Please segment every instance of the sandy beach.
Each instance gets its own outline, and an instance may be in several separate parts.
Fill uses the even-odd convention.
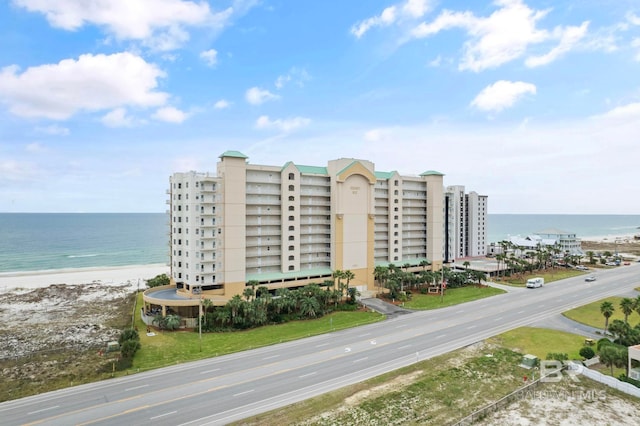
[[[128,284],[136,288],[140,279],[140,287],[144,286],[143,280],[149,279],[163,273],[169,274],[169,266],[162,264],[153,264],[151,265],[140,265],[117,267],[80,268],[74,269],[0,273],[0,293],[9,291],[13,289],[32,289],[45,287],[55,284],[66,284],[70,285],[85,284],[97,284],[115,286],[120,286]]]

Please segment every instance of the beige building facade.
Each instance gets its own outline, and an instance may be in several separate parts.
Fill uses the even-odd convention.
[[[215,174],[194,172],[172,174],[170,181],[169,197],[171,278],[180,295],[194,299],[207,298],[220,306],[253,283],[274,290],[283,287],[293,287],[330,280],[335,270],[349,270],[356,276],[349,283],[360,291],[376,291],[373,273],[375,266],[393,264],[419,269],[424,260],[430,261],[432,269],[439,270],[443,264],[444,200],[443,174],[431,170],[418,176],[403,176],[395,172],[378,172],[371,161],[356,159],[339,159],[330,161],[324,166],[304,166],[289,162],[282,166],[256,165],[248,163],[248,157],[238,151],[227,151],[221,155]]]

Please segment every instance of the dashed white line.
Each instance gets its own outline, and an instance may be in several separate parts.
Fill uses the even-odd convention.
[[[220,370],[220,368],[215,368],[217,369],[208,370],[201,372],[201,374],[205,374],[215,372]]]
[[[177,411],[173,411],[171,412],[170,412],[155,416],[150,418],[150,420],[153,420],[170,415],[177,413]]]
[[[250,390],[238,393],[233,395],[233,397],[235,397],[246,394],[250,393],[255,391],[255,389],[252,389]]]
[[[456,311],[456,313],[462,313],[465,311],[463,310],[458,310],[460,311]]]
[[[263,360],[267,360],[276,358],[280,356],[281,355],[274,355],[267,357],[263,358]]]
[[[499,317],[494,320],[495,321],[499,321],[503,319],[503,317]]]
[[[468,329],[473,329],[477,327],[477,325],[472,325],[468,327],[466,328]]]
[[[57,405],[55,406],[54,406],[38,410],[26,413],[29,415],[30,415],[46,411],[58,408],[61,406]]]
[[[364,361],[368,359],[368,357],[363,357],[365,358],[361,358],[353,361],[353,363]]]
[[[434,337],[437,339],[442,338],[446,336],[446,334],[444,334]]]
[[[304,378],[312,376],[316,374],[317,374],[317,372],[313,372],[311,373],[310,373],[299,376],[299,378]]]
[[[142,385],[130,388],[125,389],[125,391],[130,391],[139,389],[144,388],[150,386],[147,384],[143,384],[145,385]]]
[[[317,348],[329,345],[328,341],[327,343],[320,344],[315,346]]]
[[[394,328],[400,328],[408,326],[408,324],[401,324],[403,325],[399,325]]]
[[[518,311],[517,314],[521,314],[525,312],[524,310],[520,310],[522,311]]]
[[[407,344],[409,345],[405,345],[403,346],[398,348],[398,350],[405,349],[410,347],[413,345]]]
[[[359,337],[365,337],[371,335],[371,333],[367,333],[363,334],[358,336]]]

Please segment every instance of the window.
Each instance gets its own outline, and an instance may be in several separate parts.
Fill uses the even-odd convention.
[[[292,265],[291,264],[288,268],[289,271],[293,271],[294,270],[294,266]]]
[[[295,237],[293,236],[289,236],[288,239],[290,241],[294,241],[295,239]]]
[[[288,248],[289,251],[294,251],[294,249],[295,249],[293,245],[290,245]]]
[[[181,189],[181,183],[178,183],[178,189]]]
[[[294,216],[289,216],[288,219],[290,221],[294,221],[295,220]]]
[[[289,226],[288,229],[290,231],[294,231],[295,229],[295,227],[293,226]]]
[[[293,206],[289,206],[288,209],[290,211],[294,211],[295,209],[295,207]]]
[[[295,180],[295,176],[294,173],[289,173],[288,175],[288,179],[291,180]]]
[[[292,202],[295,201],[295,197],[293,196],[289,196],[288,199],[288,201]]]
[[[288,188],[289,191],[294,191],[295,188],[294,185],[289,185]]]
[[[398,186],[399,182],[400,181],[396,180],[394,182],[394,186]]]
[[[294,261],[294,256],[292,255],[291,254],[288,258],[289,261]]]

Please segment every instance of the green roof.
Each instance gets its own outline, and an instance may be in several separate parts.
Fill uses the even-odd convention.
[[[394,262],[382,261],[376,261],[374,266],[381,266],[388,267],[390,264],[394,264],[396,267],[401,268],[406,264],[408,264],[412,267],[419,266],[422,261],[426,261],[432,264],[430,260],[426,258],[416,258],[414,259],[399,260]]]
[[[394,174],[396,172],[389,172],[375,171],[375,175],[377,179],[382,179],[387,180],[391,178]]]
[[[240,158],[246,159],[249,157],[238,151],[237,151],[229,150],[231,151],[226,151],[218,157],[221,158],[227,157]]]
[[[429,170],[419,175],[422,176],[430,176],[435,175],[439,176],[443,176],[445,175],[437,171],[431,170]]]
[[[328,174],[327,169],[326,167],[312,166],[296,165],[296,168],[301,172],[299,173],[314,174],[326,175]]]
[[[329,268],[315,268],[313,269],[308,269],[300,271],[282,272],[259,273],[253,274],[246,274],[246,281],[257,281],[261,282],[266,281],[276,281],[293,278],[302,279],[306,279],[310,277],[332,275],[333,271]]]

